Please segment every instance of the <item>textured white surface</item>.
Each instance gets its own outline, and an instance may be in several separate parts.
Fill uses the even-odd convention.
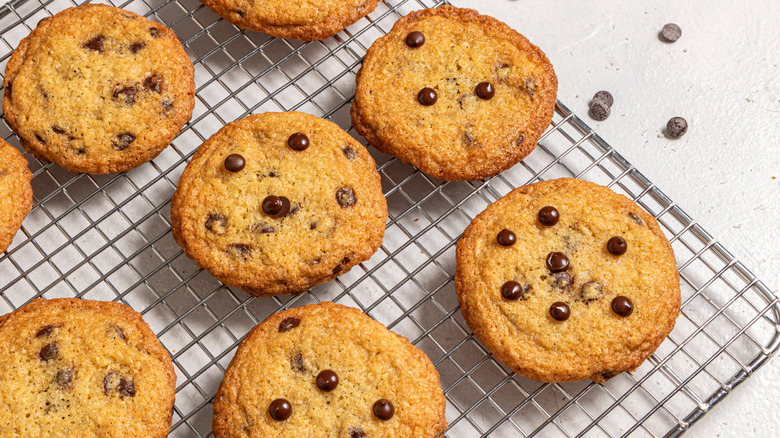
[[[780,7],[759,0],[691,2],[667,1],[644,2],[493,0],[451,0],[457,6],[473,8],[506,22],[541,47],[552,61],[559,79],[558,97],[726,247],[775,293],[780,285],[777,244],[780,239]],[[780,436],[780,418],[775,414],[780,396],[780,359],[774,359],[710,412],[687,435],[693,437]],[[616,97],[610,118],[603,122],[595,122],[586,115],[591,95],[602,89],[608,90]],[[665,138],[661,133],[669,117],[682,116],[690,123],[688,133],[678,141]],[[669,21],[682,27],[682,37],[672,45],[659,41],[658,32]]]

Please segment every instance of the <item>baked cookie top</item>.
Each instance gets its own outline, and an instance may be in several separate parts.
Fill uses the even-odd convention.
[[[480,213],[467,228],[457,246],[457,267],[455,285],[462,312],[470,328],[501,362],[520,375],[545,382],[571,381],[589,378],[595,381],[603,381],[623,371],[636,369],[654,351],[673,328],[680,309],[679,275],[671,246],[653,217],[627,198],[597,184],[575,179],[557,179],[533,184],[515,189]]]
[[[299,40],[323,40],[329,38],[374,10],[379,0],[302,0],[296,1],[272,0],[201,0],[206,6],[229,22],[241,28],[266,33],[276,37]]]
[[[65,10],[52,17],[42,20],[29,36],[22,40],[7,64],[4,79],[5,93],[3,101],[5,116],[24,147],[38,158],[53,162],[71,171],[103,174],[130,170],[155,157],[171,142],[191,116],[195,91],[193,67],[176,35],[165,26],[150,21],[134,13],[106,5],[87,4]]]
[[[427,356],[401,336],[390,331],[358,310],[329,302],[323,302],[274,314],[253,329],[241,343],[225,374],[214,401],[213,430],[216,438],[290,437],[295,436],[353,438],[378,437],[441,437],[446,429],[445,399],[440,386],[438,373]]]
[[[47,436],[89,436],[155,438],[166,437],[170,429],[176,378],[170,357],[140,315],[127,306],[118,303],[71,299],[36,299],[18,310],[0,317],[0,407],[0,436],[42,437]]]
[[[371,256],[381,244],[387,218],[387,206],[374,160],[362,145],[333,123],[307,114],[289,112],[253,115],[228,124],[201,145],[183,173],[172,201],[171,211],[173,235],[187,255],[225,284],[242,288],[252,295],[268,296],[301,292],[314,285],[330,280]]]
[[[28,163],[20,151],[0,138],[0,252],[5,251],[12,242],[24,219],[31,209],[33,202],[33,194],[31,185],[32,175],[28,167]]]
[[[531,152],[552,118],[557,93],[557,79],[550,63],[542,51],[504,23],[469,9],[444,6],[437,8],[413,12],[397,21],[390,33],[379,39],[369,49],[357,77],[356,96],[351,109],[353,125],[371,144],[434,177],[449,180],[476,180],[494,175],[514,165]]]

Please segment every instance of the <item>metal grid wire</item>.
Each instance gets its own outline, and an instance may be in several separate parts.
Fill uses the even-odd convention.
[[[280,309],[328,300],[357,307],[422,348],[437,366],[446,397],[450,437],[583,436],[678,436],[760,366],[778,349],[780,310],[775,296],[725,249],[561,103],[538,148],[520,164],[498,176],[483,181],[450,183],[437,180],[370,148],[378,164],[390,213],[384,244],[374,257],[337,279],[296,297],[254,298],[221,284],[184,256],[171,237],[169,203],[177,181],[195,148],[224,124],[248,114],[267,111],[298,110],[327,118],[348,129],[349,104],[354,92],[354,76],[369,45],[403,15],[415,9],[438,6],[429,0],[389,0],[356,24],[327,41],[305,43],[273,38],[261,33],[239,31],[194,0],[133,0],[117,5],[166,24],[178,34],[195,66],[197,97],[193,118],[178,138],[156,159],[128,173],[102,176],[71,173],[27,155],[34,174],[35,205],[7,253],[0,258],[0,312],[12,311],[36,297],[74,297],[121,301],[140,311],[172,356],[177,372],[176,402],[171,437],[205,437],[211,435],[212,398],[238,343],[253,326]],[[635,200],[657,218],[674,247],[681,275],[683,299],[682,313],[672,334],[636,372],[622,374],[603,384],[588,382],[544,384],[516,376],[496,360],[470,333],[459,311],[453,285],[455,241],[474,216],[514,187],[538,180],[571,175],[600,183]],[[0,68],[4,68],[13,49],[41,19],[73,5],[66,0],[15,0],[0,9]],[[19,143],[4,123],[0,134],[14,145]]]

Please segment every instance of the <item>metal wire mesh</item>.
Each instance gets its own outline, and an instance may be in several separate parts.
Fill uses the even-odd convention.
[[[327,300],[354,306],[408,338],[435,362],[447,400],[448,437],[582,436],[678,436],[761,365],[778,349],[780,310],[777,298],[723,247],[561,103],[538,148],[520,164],[498,176],[483,181],[448,183],[432,178],[371,148],[378,165],[390,213],[384,244],[374,257],[337,279],[298,297],[255,298],[222,285],[184,256],[171,237],[169,203],[182,170],[196,147],[224,124],[248,114],[267,111],[298,110],[325,117],[349,129],[349,103],[354,92],[354,76],[369,45],[409,11],[438,5],[429,0],[389,0],[363,19],[327,41],[303,43],[272,38],[264,34],[239,31],[194,0],[134,0],[116,5],[169,25],[178,35],[195,65],[197,97],[193,118],[178,138],[158,158],[128,173],[102,176],[74,174],[29,156],[36,203],[9,250],[0,259],[0,313],[18,308],[35,297],[77,297],[124,302],[141,312],[172,356],[177,372],[177,395],[171,437],[211,435],[211,400],[239,341],[253,326],[277,310]],[[544,384],[513,375],[472,336],[459,312],[452,282],[456,239],[475,215],[514,187],[538,180],[571,175],[600,183],[635,200],[658,219],[673,245],[681,274],[683,299],[682,313],[672,334],[637,372],[622,374],[605,383]],[[41,19],[73,5],[67,1],[15,0],[0,9],[0,65],[3,69],[13,49]],[[1,125],[0,134],[14,145],[19,145],[6,124]]]

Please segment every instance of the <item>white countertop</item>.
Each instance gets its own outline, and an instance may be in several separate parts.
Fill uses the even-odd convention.
[[[692,2],[667,1],[628,2],[497,0],[452,0],[453,5],[473,8],[506,22],[544,50],[554,65],[559,81],[558,98],[595,130],[729,250],[776,294],[780,283],[777,246],[780,239],[780,9],[759,0]],[[780,396],[780,359],[774,359],[698,422],[686,436],[697,437],[743,436],[772,437],[780,435],[780,418],[775,414]],[[608,90],[616,97],[610,118],[603,122],[592,121],[587,114],[589,102],[596,90]],[[660,133],[672,116],[684,117],[690,126],[686,135],[678,140],[667,139]],[[682,37],[672,45],[660,41],[657,34],[668,21],[682,27]]]

